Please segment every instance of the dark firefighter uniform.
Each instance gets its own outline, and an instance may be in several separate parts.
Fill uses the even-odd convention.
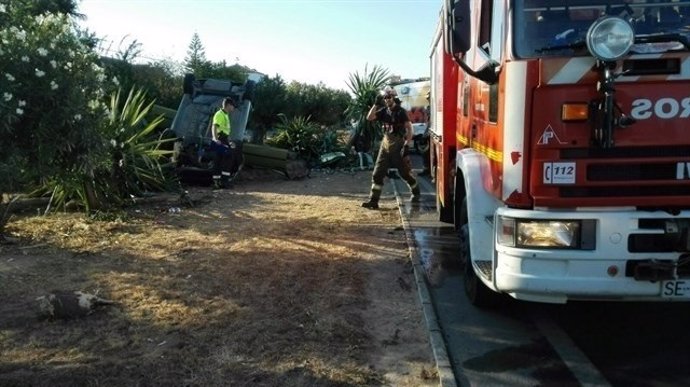
[[[384,134],[381,144],[372,176],[372,184],[369,201],[362,203],[362,207],[375,209],[378,208],[378,202],[380,198],[385,178],[389,168],[397,168],[401,178],[406,181],[409,186],[412,193],[411,201],[415,202],[419,201],[420,191],[416,180],[411,171],[411,163],[409,157],[403,149],[405,147],[406,125],[408,125],[409,118],[405,109],[401,107],[398,99],[394,98],[395,104],[388,104],[389,107],[383,108],[376,113],[376,119],[382,123]]]

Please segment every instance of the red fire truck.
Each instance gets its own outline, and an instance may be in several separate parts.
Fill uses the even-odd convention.
[[[500,293],[528,301],[562,303],[569,300],[690,301],[690,0],[445,0],[431,51],[431,121],[439,219],[456,225],[460,239],[460,259],[465,268],[465,291],[474,305],[490,305]]]

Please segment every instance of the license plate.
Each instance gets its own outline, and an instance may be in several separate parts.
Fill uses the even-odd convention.
[[[669,280],[661,282],[661,295],[663,298],[680,299],[690,299],[690,280]]]

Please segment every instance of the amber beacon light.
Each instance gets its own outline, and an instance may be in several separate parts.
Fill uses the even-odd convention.
[[[587,103],[567,103],[562,105],[562,112],[561,117],[563,121],[583,121],[588,119],[588,115],[589,111]]]

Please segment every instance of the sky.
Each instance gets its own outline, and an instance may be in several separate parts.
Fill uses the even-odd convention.
[[[376,65],[387,69],[390,74],[412,79],[429,76],[429,55],[433,36],[435,32],[442,0],[81,0],[78,4],[79,12],[87,17],[79,24],[107,42],[104,47],[110,48],[112,55],[135,40],[141,44],[140,60],[171,60],[182,63],[185,59],[194,33],[199,35],[207,59],[214,62],[225,60],[228,64],[238,63],[270,76],[280,75],[285,82],[296,81],[309,84],[322,83],[331,88],[349,90],[346,83],[349,76],[356,72],[360,74]]]

